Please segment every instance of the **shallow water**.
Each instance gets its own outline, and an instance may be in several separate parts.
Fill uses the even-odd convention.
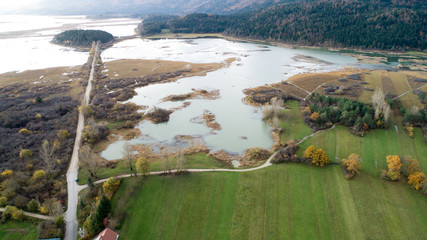
[[[168,102],[162,103],[161,99],[172,94],[190,93],[193,89],[220,90],[220,98],[215,100],[196,99],[188,100],[191,104],[187,107],[175,111],[168,122],[156,125],[148,121],[142,121],[138,126],[145,137],[131,140],[131,144],[144,143],[159,143],[173,144],[175,135],[190,135],[201,136],[206,144],[212,151],[222,150],[240,154],[247,149],[253,147],[271,148],[273,141],[270,135],[271,129],[262,119],[261,109],[243,104],[242,100],[245,96],[242,91],[248,88],[279,82],[299,73],[329,71],[352,65],[356,63],[355,59],[338,53],[321,50],[293,49],[252,43],[234,42],[218,39],[176,40],[140,40],[136,39],[119,43],[103,53],[104,62],[122,58],[171,60],[178,61],[185,61],[197,63],[220,62],[232,57],[239,59],[228,67],[209,73],[205,76],[198,76],[181,79],[176,82],[152,85],[136,89],[137,95],[129,101],[141,105],[171,109],[182,105],[182,102]],[[192,119],[201,116],[206,109],[216,115],[216,121],[222,126],[222,130],[211,133],[211,129],[200,123],[195,123]],[[110,160],[121,157],[120,153],[124,140],[113,144],[100,154],[104,158]],[[299,54],[313,57],[331,63],[327,64],[316,62],[291,59]]]
[[[121,19],[91,19],[84,16],[40,16],[18,15],[4,15],[0,17],[0,51],[3,56],[0,60],[0,73],[15,71],[21,71],[63,66],[73,66],[85,64],[88,56],[88,52],[78,52],[71,48],[59,46],[50,43],[54,35],[66,30],[73,29],[95,29],[104,30],[111,33],[115,36],[129,36],[135,34],[134,30],[140,21],[139,19],[119,18]]]

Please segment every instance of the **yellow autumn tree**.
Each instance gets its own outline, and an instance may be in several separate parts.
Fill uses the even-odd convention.
[[[316,121],[319,117],[320,116],[318,112],[313,112],[310,117],[311,120]]]
[[[112,177],[110,177],[103,185],[103,190],[107,197],[111,200],[112,196],[113,196],[115,191],[116,191],[120,184],[120,180],[117,180]]]
[[[386,174],[386,179],[393,181],[396,181],[400,179],[400,169],[402,166],[401,160],[400,160],[399,156],[395,155],[390,155],[386,157],[387,162],[388,170]]]
[[[360,161],[360,156],[357,154],[353,153],[349,155],[347,159],[343,159],[343,168],[347,171],[346,178],[348,179],[352,179],[355,175],[360,173],[361,164]]]
[[[329,163],[329,159],[326,154],[324,150],[322,149],[318,149],[316,155],[312,160],[312,163],[316,165],[316,166],[320,166],[322,167],[328,164]]]
[[[9,176],[13,175],[13,170],[4,170],[1,174],[1,176],[7,177],[11,177]]]
[[[399,156],[395,155],[390,155],[386,157],[388,165],[389,171],[400,172],[400,168],[402,167],[402,164],[400,159]]]
[[[312,145],[310,146],[306,149],[304,153],[304,157],[307,158],[312,159],[315,155],[317,152],[317,148],[314,146]]]
[[[408,178],[408,183],[413,185],[413,187],[417,190],[419,190],[423,185],[426,181],[426,175],[422,172],[412,173]]]
[[[328,164],[329,163],[329,159],[326,155],[326,154],[322,149],[318,149],[312,145],[305,150],[304,157],[307,159],[311,160],[311,162],[317,166],[324,166]]]

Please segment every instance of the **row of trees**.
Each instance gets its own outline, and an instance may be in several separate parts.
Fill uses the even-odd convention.
[[[392,1],[364,1],[360,0],[344,1],[329,1],[315,1],[291,3],[273,6],[263,9],[240,14],[226,15],[190,14],[184,17],[164,17],[144,20],[141,30],[141,35],[147,35],[159,33],[164,29],[168,29],[174,33],[222,33],[233,36],[269,40],[281,41],[309,45],[373,48],[382,49],[425,49],[427,45],[425,27],[427,15],[426,10],[427,6],[426,2],[416,2],[404,0]]]
[[[409,156],[400,157],[397,155],[390,155],[386,157],[387,163],[387,170],[382,170],[382,178],[389,181],[398,181],[403,178],[407,178],[409,183],[413,185],[416,190],[420,190],[422,193],[427,194],[427,178],[424,172],[422,172],[420,163],[417,159],[413,159]]]

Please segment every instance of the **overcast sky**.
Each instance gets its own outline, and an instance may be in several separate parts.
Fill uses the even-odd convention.
[[[37,8],[42,0],[4,0],[0,1],[0,9],[4,12],[13,12],[20,11],[23,9],[29,9],[27,10],[35,9]]]
[[[159,3],[164,0],[0,0],[0,13],[14,14],[27,13],[54,14],[63,12],[76,13],[82,12],[105,11],[113,11],[118,8],[123,8],[141,5],[147,6],[147,4]]]

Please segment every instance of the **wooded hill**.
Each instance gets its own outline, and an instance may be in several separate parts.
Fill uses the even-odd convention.
[[[58,44],[62,44],[72,46],[83,46],[87,47],[91,45],[93,41],[101,41],[102,43],[106,43],[114,39],[113,35],[107,32],[100,30],[84,30],[78,29],[80,30],[68,30],[54,36],[53,42]]]
[[[405,49],[425,49],[427,45],[427,3],[420,1],[402,0],[392,1],[363,1],[359,0],[347,1],[339,1],[325,0],[327,1],[282,4],[250,12],[230,15],[191,14],[181,17],[155,17],[146,19],[140,28],[141,36],[159,33],[164,29],[168,29],[173,33],[222,33],[226,35],[246,38],[268,40],[305,45],[386,49],[400,50]]]

